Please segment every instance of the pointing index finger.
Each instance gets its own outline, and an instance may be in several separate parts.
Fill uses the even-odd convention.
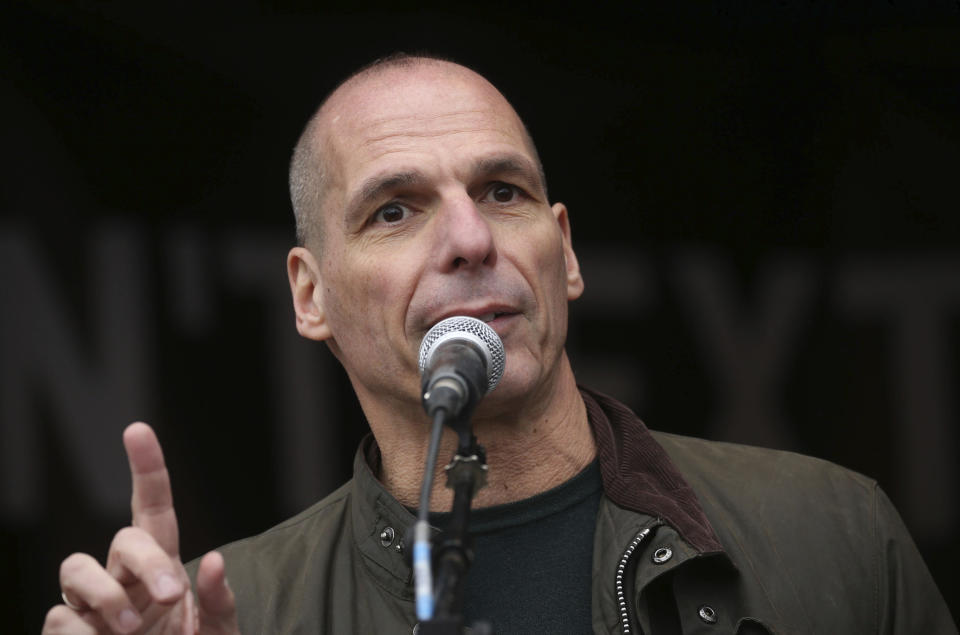
[[[168,471],[165,464],[161,447],[153,430],[146,423],[138,422],[128,426],[122,435],[130,466],[133,489],[131,505],[133,525],[145,529],[169,555],[175,557],[179,556],[178,527],[173,502]]]

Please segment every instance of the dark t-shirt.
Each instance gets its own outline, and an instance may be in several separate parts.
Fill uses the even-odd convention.
[[[470,526],[474,538],[475,560],[467,576],[464,611],[467,626],[480,619],[491,623],[495,635],[540,633],[579,634],[591,632],[591,589],[593,542],[597,514],[602,492],[602,482],[598,463],[594,461],[578,475],[560,486],[526,500],[472,511]],[[441,528],[446,526],[449,514],[431,514],[431,524]]]

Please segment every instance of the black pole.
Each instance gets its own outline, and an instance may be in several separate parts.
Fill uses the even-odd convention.
[[[469,533],[469,519],[472,500],[475,492],[486,484],[487,465],[484,449],[476,442],[476,438],[461,426],[457,429],[459,437],[459,446],[456,454],[450,464],[446,466],[447,486],[455,491],[449,525],[433,539],[433,558],[435,593],[434,618],[421,623],[419,633],[425,635],[462,635],[464,631],[463,604],[465,578],[473,559],[472,538]],[[473,624],[474,632],[492,633],[488,624]]]

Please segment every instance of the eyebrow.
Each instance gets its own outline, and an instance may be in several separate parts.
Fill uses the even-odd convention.
[[[346,207],[348,211],[345,220],[350,227],[357,221],[357,217],[363,215],[370,203],[397,189],[421,185],[429,182],[429,177],[419,170],[413,169],[396,172],[387,172],[374,175],[363,182],[355,195],[351,198]],[[508,175],[522,178],[531,189],[544,186],[539,172],[531,161],[519,154],[500,154],[492,156],[483,157],[475,161],[471,169],[471,178],[486,178],[499,175]]]
[[[531,189],[544,186],[539,171],[530,160],[520,154],[507,154],[478,159],[474,166],[474,173],[482,176],[497,175],[508,175],[521,177]]]
[[[399,188],[412,186],[424,183],[427,179],[421,172],[414,170],[408,171],[383,173],[372,176],[362,183],[357,194],[352,197],[346,208],[348,212],[346,218],[348,225],[353,223],[358,215],[363,213],[370,202],[379,198],[385,193]]]

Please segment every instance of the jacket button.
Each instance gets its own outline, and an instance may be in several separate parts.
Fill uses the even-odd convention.
[[[656,550],[652,556],[652,562],[656,564],[662,564],[666,562],[671,559],[673,554],[672,550],[668,547],[661,547]]]
[[[384,547],[388,547],[392,544],[395,537],[395,530],[391,527],[388,526],[383,529],[379,536],[380,540],[380,544]]]
[[[718,620],[717,615],[714,609],[708,605],[704,605],[700,607],[698,615],[702,621],[708,624],[716,624]]]

